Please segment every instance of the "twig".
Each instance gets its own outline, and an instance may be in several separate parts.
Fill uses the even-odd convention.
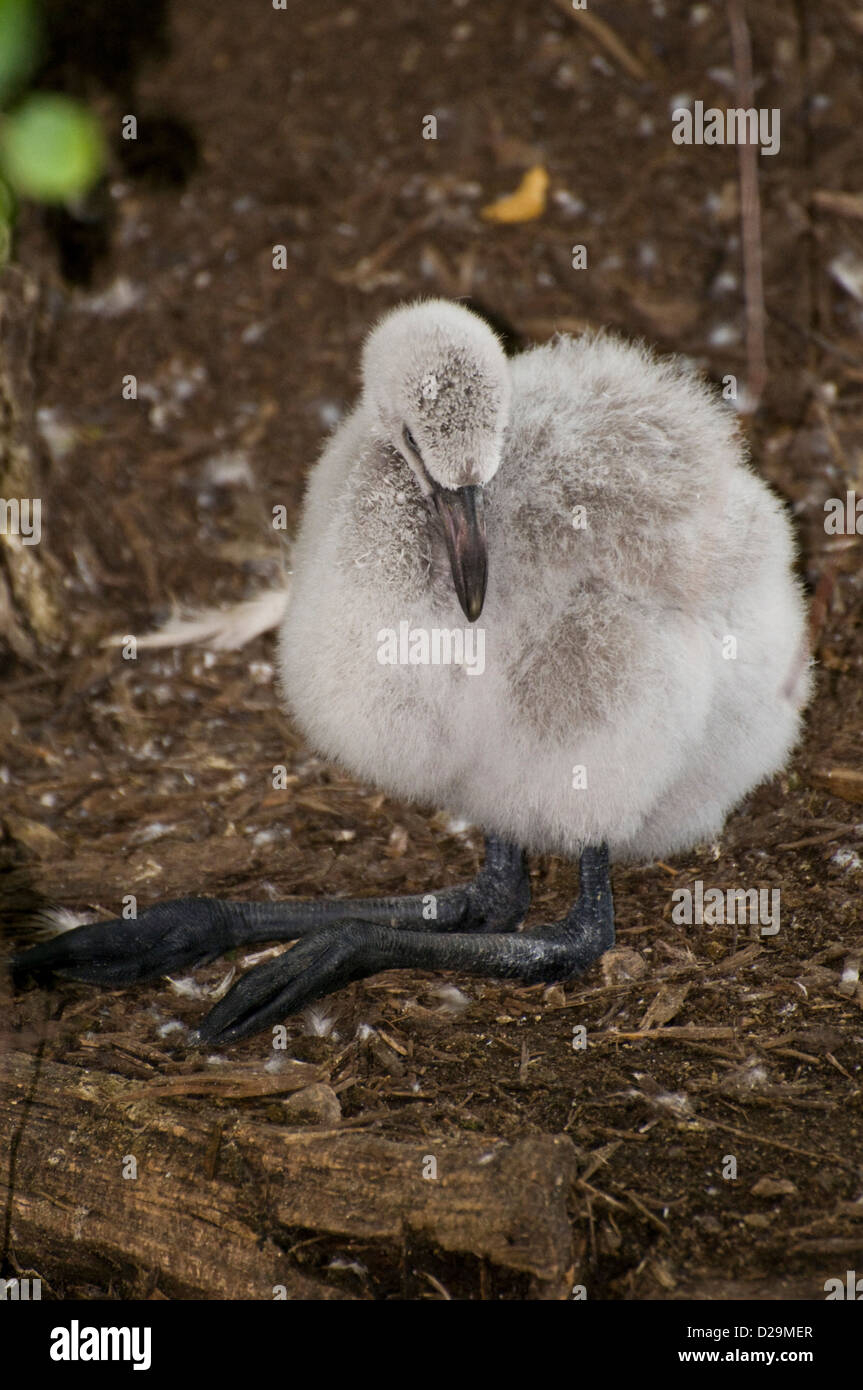
[[[756,145],[741,140],[738,146],[739,175],[741,199],[741,226],[746,314],[746,340],[748,376],[746,410],[751,413],[757,409],[767,382],[761,219]],[[750,110],[754,104],[750,37],[742,0],[728,0],[728,12],[736,87],[737,105]]]
[[[794,841],[776,845],[775,848],[780,851],[790,851],[835,842],[844,837],[843,832],[830,831],[821,835],[808,837]],[[852,835],[858,833],[854,826],[849,826],[845,834]]]
[[[858,194],[828,190],[816,190],[813,195],[813,205],[826,212],[854,219],[863,219],[863,196]]]
[[[699,1122],[707,1127],[717,1128],[753,1143],[771,1147],[822,1163],[831,1161],[845,1168],[854,1169],[855,1165],[837,1154],[825,1151],[821,1152],[805,1149],[774,1139],[745,1130],[739,1127],[702,1116]]]
[[[441,1296],[444,1301],[452,1301],[451,1296],[443,1284],[439,1281],[431,1274],[426,1271],[422,1271],[424,1276],[432,1286]]]
[[[642,1201],[631,1191],[617,1184],[613,1184],[615,1191],[624,1196],[643,1217],[663,1234],[668,1235],[669,1231],[668,1225],[648,1209]]]
[[[588,1039],[591,1043],[601,1041],[631,1041],[640,1040],[663,1041],[703,1041],[733,1039],[735,1030],[731,1025],[704,1026],[696,1025],[679,1025],[627,1031],[606,1030],[588,1034]]]
[[[607,23],[585,9],[573,9],[572,0],[554,0],[557,5],[567,16],[580,23],[586,31],[630,76],[640,81],[647,81],[650,75],[641,61],[633,55]]]

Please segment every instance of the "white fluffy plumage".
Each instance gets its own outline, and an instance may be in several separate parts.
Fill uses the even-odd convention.
[[[673,853],[717,834],[730,810],[748,791],[782,767],[796,738],[811,684],[802,594],[792,573],[793,539],[785,509],[747,464],[733,416],[688,367],[606,334],[564,337],[508,360],[487,324],[460,305],[428,301],[399,308],[376,326],[365,348],[363,393],[312,471],[293,559],[292,590],[279,641],[282,687],[289,706],[311,743],[358,778],[395,796],[447,809],[528,850],[577,854],[583,845],[608,841],[613,858],[646,858]],[[471,676],[463,665],[382,665],[378,659],[381,630],[464,628],[442,538],[427,500],[428,478],[449,488],[483,484],[489,581],[479,627],[485,632],[485,670]],[[421,449],[426,477],[403,444],[405,426]]]

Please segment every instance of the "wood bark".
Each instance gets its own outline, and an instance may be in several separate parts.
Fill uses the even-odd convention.
[[[566,1208],[577,1165],[567,1137],[539,1135],[508,1142],[481,1137],[422,1137],[414,1143],[393,1142],[373,1132],[289,1128],[243,1112],[242,1104],[213,1105],[213,1069],[165,1085],[163,1077],[148,1084],[11,1050],[0,1065],[0,1202],[5,1213],[7,1269],[39,1273],[54,1292],[81,1281],[126,1297],[272,1299],[279,1285],[291,1299],[389,1296],[440,1296],[432,1279],[422,1283],[422,1268],[436,1269],[438,1282],[456,1297],[513,1297],[565,1298],[571,1282],[571,1230]],[[294,1062],[282,1078],[244,1067],[226,1078],[225,1096],[295,1090],[317,1079],[316,1067]],[[349,1277],[340,1287],[330,1270],[355,1262],[370,1271],[371,1284]],[[209,1095],[184,1104],[175,1094],[178,1085],[189,1096]]]
[[[39,499],[45,523],[44,492],[34,405],[32,358],[39,297],[36,282],[18,267],[5,267],[0,282],[0,505],[4,509],[0,513],[0,654],[4,648],[18,658],[33,661],[42,647],[50,645],[60,633],[58,569],[49,561],[45,544],[27,545],[4,524],[5,503],[12,499]]]

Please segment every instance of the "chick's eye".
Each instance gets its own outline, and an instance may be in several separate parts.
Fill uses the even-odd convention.
[[[419,450],[415,439],[409,428],[405,425],[403,428],[403,437],[406,444],[415,454],[419,454]]]

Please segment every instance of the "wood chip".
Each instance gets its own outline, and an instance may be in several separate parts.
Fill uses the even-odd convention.
[[[648,1008],[640,1025],[640,1030],[648,1031],[668,1023],[680,1010],[691,988],[691,982],[682,984],[662,986]]]
[[[752,1186],[752,1194],[759,1197],[772,1198],[782,1196],[793,1196],[798,1194],[798,1190],[794,1183],[788,1179],[782,1178],[763,1177]]]
[[[24,846],[40,859],[51,859],[67,853],[67,848],[63,840],[48,827],[41,823],[22,816],[6,813],[3,818],[6,830],[11,840]]]
[[[616,947],[602,955],[600,964],[605,986],[612,986],[640,979],[647,971],[648,963],[640,953],[630,947]]]
[[[763,951],[763,947],[757,943],[753,943],[729,956],[722,959],[713,966],[713,974],[727,975],[752,963]]]
[[[817,770],[813,774],[813,780],[817,786],[844,800],[858,804],[863,803],[863,771],[854,768],[838,766],[833,768]]]

